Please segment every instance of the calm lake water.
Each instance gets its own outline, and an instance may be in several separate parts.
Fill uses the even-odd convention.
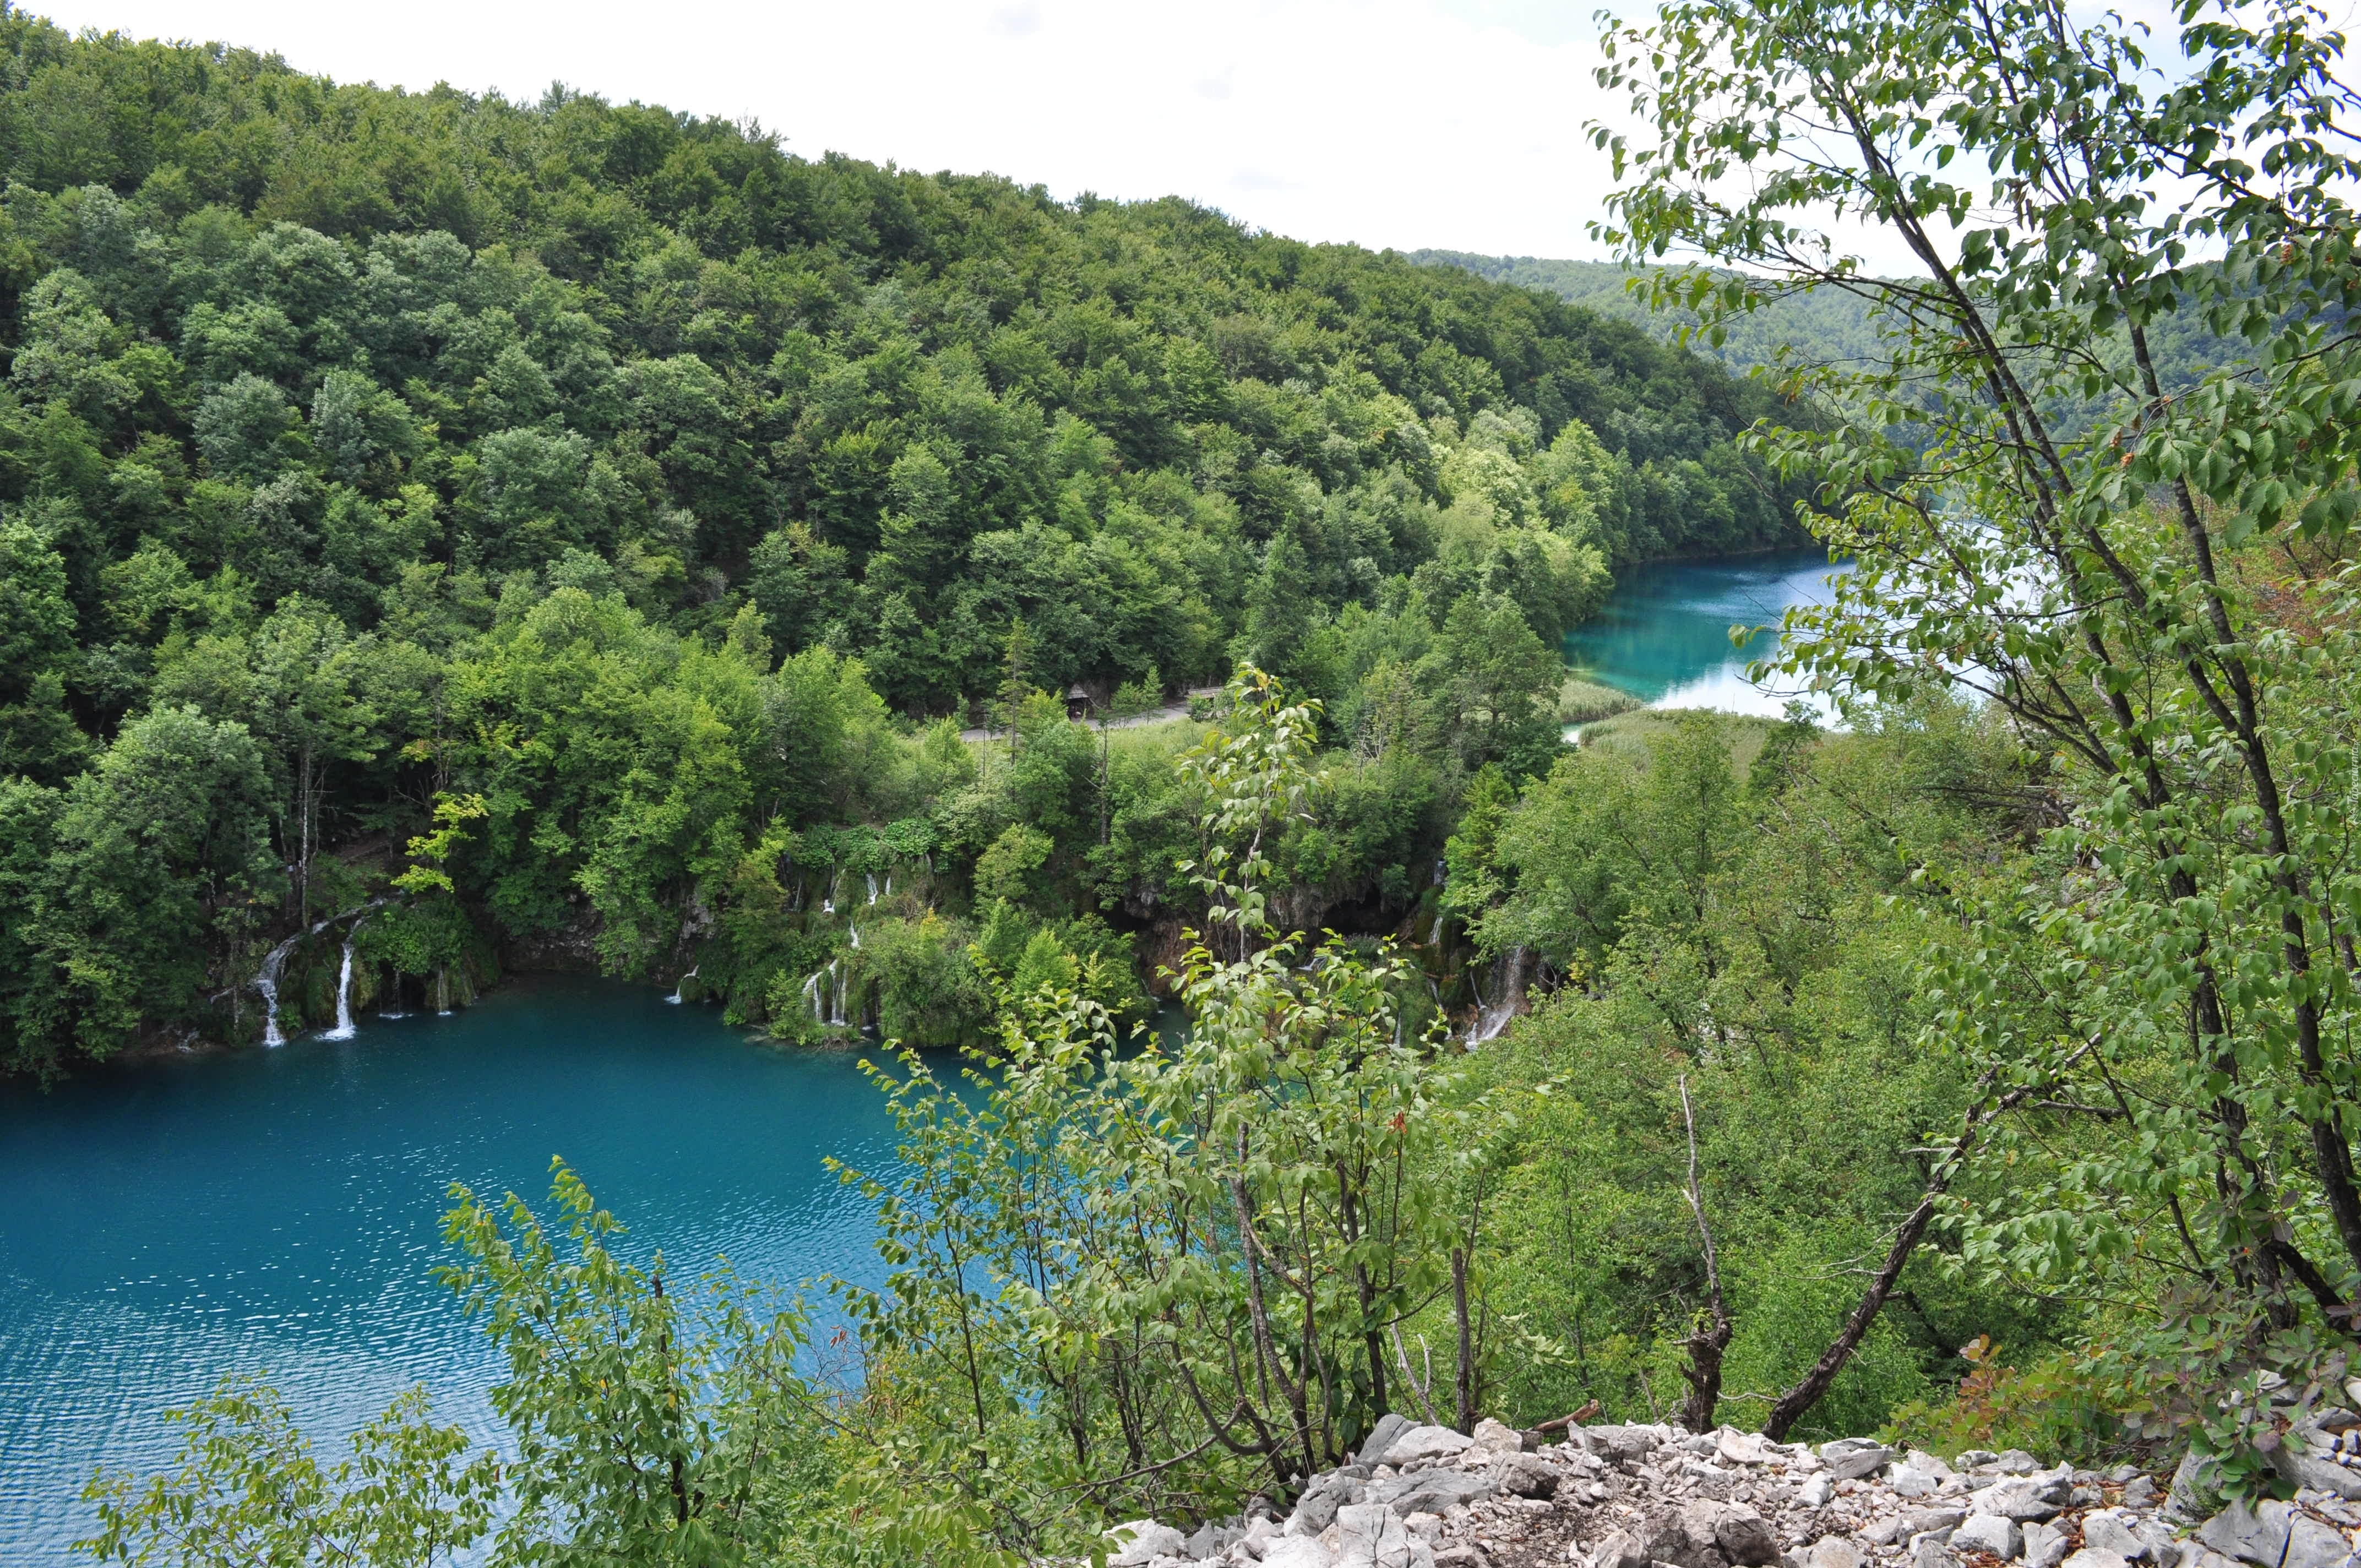
[[[788,1284],[824,1273],[876,1280],[869,1208],[821,1168],[827,1155],[874,1170],[890,1162],[893,1138],[881,1099],[847,1054],[785,1051],[749,1042],[710,1006],[671,1006],[653,988],[526,976],[456,1016],[362,1021],[357,1037],[83,1072],[49,1093],[0,1087],[0,1563],[17,1568],[60,1566],[93,1520],[77,1496],[95,1465],[153,1471],[171,1452],[158,1413],[206,1393],[225,1372],[263,1373],[290,1398],[326,1457],[402,1387],[426,1381],[440,1415],[492,1440],[493,1355],[429,1271],[450,1258],[438,1235],[448,1182],[544,1200],[551,1156],[562,1154],[631,1231],[628,1250],[664,1249],[669,1267],[698,1272],[725,1254],[743,1276]]]
[[[1668,562],[1631,567],[1619,574],[1615,591],[1598,616],[1565,635],[1563,656],[1571,669],[1657,706],[1706,707],[1778,716],[1794,693],[1765,689],[1744,680],[1744,665],[1775,648],[1777,631],[1759,631],[1741,648],[1733,647],[1730,635],[1732,625],[1775,628],[1790,606],[1828,601],[1828,576],[1836,570],[1824,550],[1814,549],[1708,560]]]

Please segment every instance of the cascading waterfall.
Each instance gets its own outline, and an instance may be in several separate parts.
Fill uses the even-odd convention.
[[[1519,944],[1503,952],[1496,966],[1498,981],[1495,1001],[1482,1005],[1477,1021],[1467,1038],[1471,1047],[1496,1039],[1522,1008],[1532,956],[1528,948]]]
[[[675,991],[666,998],[667,1003],[674,1004],[683,1004],[686,979],[697,977],[700,966],[693,966],[691,970],[683,975],[676,983]]]
[[[343,946],[337,996],[335,1024],[323,1037],[331,1040],[346,1040],[354,1037],[357,1032],[351,1003],[355,967],[355,938],[358,927],[357,921],[347,934]]]
[[[861,946],[860,938],[857,927],[848,926],[848,931],[850,941],[850,947],[857,951]]]
[[[849,1026],[845,1012],[847,994],[850,989],[850,976],[842,973],[841,960],[832,960],[824,970],[815,971],[804,983],[802,993],[810,1006],[814,1022],[824,1028],[841,1028]]]
[[[280,1026],[278,1013],[279,980],[286,957],[306,933],[299,933],[282,941],[268,953],[252,983],[266,1001],[266,1029],[263,1045],[274,1047],[285,1044],[285,1036]]]
[[[297,944],[334,925],[382,905],[387,901],[380,897],[355,909],[324,917],[309,927],[291,935],[269,951],[251,983],[266,1002],[266,1030],[263,1044],[268,1047],[278,1047],[287,1042],[279,1022],[279,984],[286,959]],[[349,1024],[348,993],[352,956],[348,932],[344,980],[340,984],[338,1026],[343,1029]]]
[[[866,884],[867,905],[874,905],[878,900],[879,891],[876,876],[873,873],[864,873]]]

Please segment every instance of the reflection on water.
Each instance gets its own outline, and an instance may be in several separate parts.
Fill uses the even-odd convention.
[[[1562,652],[1570,669],[1656,706],[1710,707],[1734,712],[1778,715],[1795,692],[1757,686],[1743,677],[1747,662],[1766,656],[1775,647],[1776,630],[1756,630],[1741,648],[1730,641],[1730,627],[1775,628],[1790,606],[1828,601],[1828,577],[1844,567],[1832,565],[1823,550],[1642,565],[1619,573],[1616,589],[1598,615],[1565,635]]]
[[[894,1135],[880,1098],[846,1054],[777,1050],[747,1042],[708,1006],[669,1007],[654,989],[528,976],[455,1017],[362,1022],[356,1038],[88,1072],[45,1096],[18,1083],[0,1090],[0,1561],[15,1568],[62,1568],[93,1520],[77,1497],[95,1464],[152,1471],[170,1454],[159,1412],[207,1392],[225,1372],[263,1373],[290,1398],[325,1458],[403,1387],[427,1381],[439,1414],[489,1442],[499,1429],[485,1395],[498,1372],[478,1324],[463,1321],[430,1270],[450,1258],[438,1235],[449,1181],[544,1199],[551,1157],[561,1153],[631,1230],[622,1248],[640,1258],[661,1245],[671,1267],[701,1271],[725,1254],[745,1277],[792,1283],[825,1272],[876,1280],[870,1209],[821,1168],[829,1154],[875,1170],[890,1160]]]

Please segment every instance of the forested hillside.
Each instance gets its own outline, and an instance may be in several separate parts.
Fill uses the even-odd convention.
[[[632,973],[694,962],[686,942],[752,877],[887,873],[865,832],[893,822],[963,911],[979,855],[1015,831],[1005,886],[1060,919],[1152,906],[1158,861],[1124,861],[1116,772],[1052,729],[1002,770],[1065,769],[988,806],[955,804],[979,762],[947,736],[920,746],[907,720],[1025,718],[1025,694],[1074,684],[1140,705],[1253,658],[1332,698],[1351,743],[1425,781],[1389,797],[1400,822],[1334,854],[1334,894],[1404,905],[1462,771],[1499,756],[1545,762],[1555,638],[1598,600],[1614,560],[1791,539],[1788,501],[1730,444],[1770,400],[1631,326],[1447,269],[1259,235],[1183,202],[1061,203],[1010,181],[792,156],[752,128],[555,92],[538,104],[335,84],[245,51],[81,38],[8,12],[0,72],[0,773],[6,774],[5,1057],[21,1063],[115,1049],[144,1026],[238,1036],[261,1027],[247,981],[280,935],[373,895],[406,866],[423,892],[368,927],[391,969],[445,984],[463,948],[555,938]],[[780,963],[799,982],[843,938],[772,933],[720,986],[760,1019]],[[401,854],[440,831],[447,872]]]

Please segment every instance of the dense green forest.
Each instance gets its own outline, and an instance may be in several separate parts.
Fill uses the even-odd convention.
[[[1160,774],[1024,706],[1035,689],[1151,704],[1250,657],[1332,701],[1331,740],[1371,773],[1372,816],[1324,845],[1305,917],[1345,902],[1404,913],[1467,770],[1546,765],[1555,639],[1599,599],[1615,561],[1798,538],[1784,493],[1730,439],[1774,402],[1626,323],[1396,258],[1259,236],[1185,203],[1063,203],[1009,182],[796,157],[746,127],[555,92],[540,104],[336,85],[248,52],[84,38],[13,11],[1,19],[0,551],[8,564],[0,695],[8,865],[0,875],[0,1057],[21,1067],[111,1052],[145,1032],[249,1037],[266,1025],[246,981],[284,934],[403,884],[413,894],[366,927],[380,971],[465,989],[513,945],[638,974],[697,968],[744,1018],[769,1022],[846,939],[803,919],[843,875],[894,877],[906,913],[983,911],[992,889],[1097,949],[1159,909]],[[1022,738],[986,756],[926,722],[1013,723]],[[288,987],[297,1013],[322,1005],[301,952]]]
[[[2361,1289],[2361,223],[2341,37],[2312,11],[2190,7],[2175,26],[2189,70],[2160,81],[2141,31],[2043,0],[1669,0],[1608,34],[1598,88],[1631,99],[1604,236],[1630,261],[1697,253],[1717,269],[1674,302],[1710,334],[1786,294],[1867,301],[1875,354],[1797,357],[1780,400],[1601,314],[1461,270],[1268,238],[1178,203],[1060,205],[1016,186],[795,159],[737,129],[558,95],[537,106],[330,87],[249,56],[82,39],[11,17],[20,82],[6,97],[16,333],[6,410],[10,775],[0,790],[0,970],[16,1063],[53,1070],[159,1029],[257,1033],[257,966],[316,1018],[335,942],[445,1003],[516,962],[675,977],[789,1041],[880,1030],[868,1064],[901,1135],[889,1166],[839,1173],[875,1208],[884,1279],[800,1301],[633,1246],[562,1163],[546,1205],[453,1189],[444,1278],[501,1353],[497,1448],[404,1397],[328,1464],[267,1385],[236,1380],[189,1411],[174,1467],[95,1480],[100,1558],[121,1563],[1013,1564],[1094,1550],[1115,1520],[1209,1518],[1298,1492],[1391,1414],[1740,1421],[1780,1441],[1860,1432],[2153,1468],[2195,1452],[2200,1507],[2286,1490],[2290,1442],[2347,1387]],[[1778,670],[1828,695],[1843,724],[1642,712],[1559,743],[1554,640],[1631,557],[1780,539],[1791,512],[1854,568],[1787,623]],[[1123,729],[1070,722],[1059,688],[1079,681],[1120,715],[1223,676],[1187,718]],[[1820,240],[1833,209],[1926,265],[1889,279]],[[1152,980],[1186,1026],[1138,1028]]]

